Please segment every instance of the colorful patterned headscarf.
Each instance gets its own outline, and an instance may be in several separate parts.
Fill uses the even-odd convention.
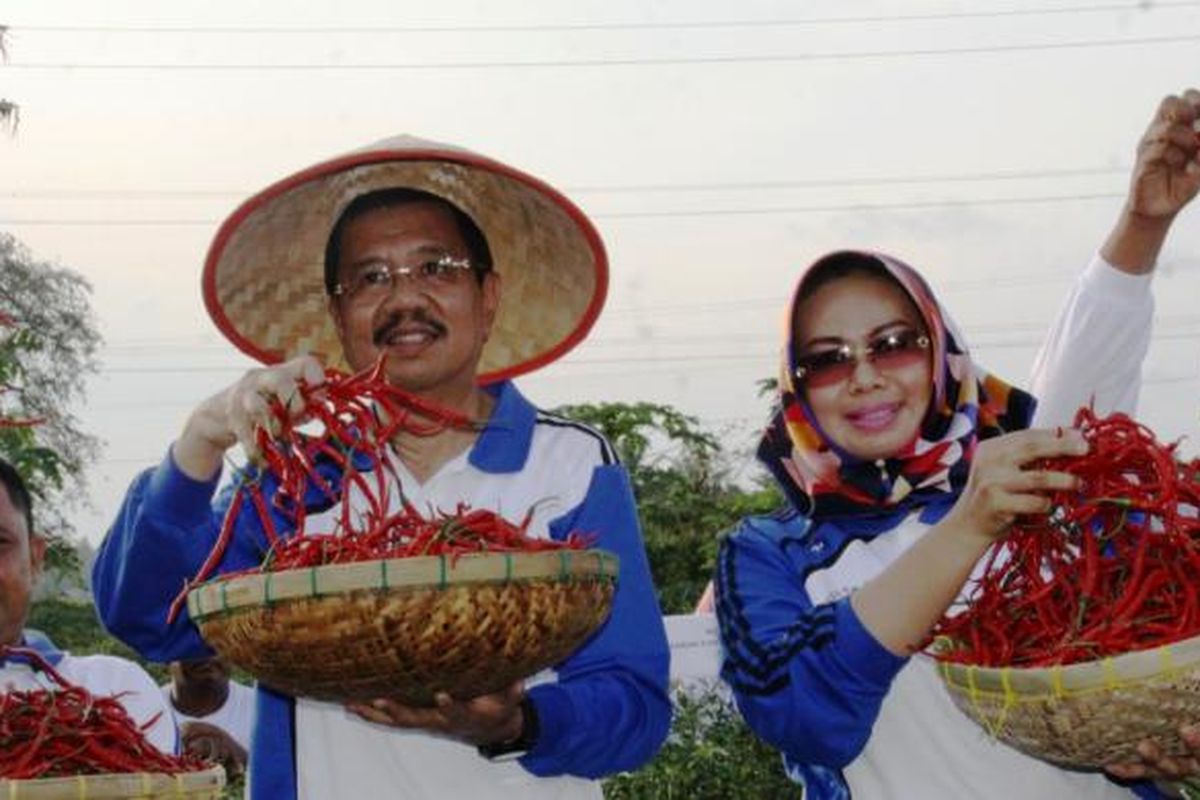
[[[952,500],[965,485],[973,452],[980,440],[1029,426],[1035,403],[1033,397],[985,372],[972,361],[961,335],[919,274],[904,263],[883,254],[841,250],[816,261],[801,278],[792,297],[783,352],[779,402],[759,444],[758,458],[769,468],[795,509],[818,520],[896,513],[941,500]],[[815,271],[829,269],[834,260],[883,268],[907,293],[926,321],[932,347],[934,385],[930,404],[917,438],[911,445],[888,459],[863,461],[848,454],[822,432],[796,381],[795,316],[803,288]]]

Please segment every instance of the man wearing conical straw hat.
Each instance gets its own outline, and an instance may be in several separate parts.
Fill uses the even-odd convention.
[[[267,364],[197,406],[161,464],[137,477],[99,554],[93,574],[97,609],[109,630],[155,661],[202,657],[210,653],[186,614],[168,626],[166,610],[182,584],[198,572],[215,539],[230,493],[212,503],[226,451],[239,442],[253,453],[255,429],[266,422],[272,397],[287,404],[299,382],[318,385],[324,365],[362,371],[384,355],[387,382],[488,425],[425,437],[400,435],[391,443],[399,487],[415,508],[490,508],[517,522],[532,508],[531,535],[559,538],[576,529],[596,536],[595,545],[620,555],[620,573],[610,618],[598,633],[543,681],[461,703],[442,696],[435,708],[415,709],[384,700],[347,707],[260,690],[250,764],[251,796],[256,800],[399,797],[600,798],[597,776],[637,768],[654,754],[668,729],[667,647],[626,474],[608,442],[589,428],[540,412],[519,393],[510,379],[560,357],[586,335],[603,304],[608,266],[599,236],[583,214],[562,195],[528,175],[465,150],[401,137],[322,163],[283,180],[245,202],[220,228],[208,254],[203,281],[205,304],[219,328],[237,347]],[[218,568],[222,573],[256,566],[263,556],[262,536],[241,535],[240,525]]]

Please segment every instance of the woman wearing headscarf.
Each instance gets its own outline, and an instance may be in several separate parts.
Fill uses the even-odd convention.
[[[1079,431],[1034,427],[1034,397],[1004,383],[974,362],[962,336],[919,273],[897,259],[876,253],[843,250],[820,259],[801,277],[789,308],[778,406],[759,446],[759,456],[781,486],[790,505],[776,515],[746,519],[722,545],[716,574],[716,602],[724,653],[722,673],[750,727],[781,751],[790,776],[804,785],[805,798],[1120,798],[1157,796],[1147,777],[1176,777],[1196,770],[1195,759],[1147,759],[1097,772],[1068,771],[993,742],[953,706],[928,658],[915,653],[960,591],[990,544],[1005,535],[1017,514],[1048,511],[1047,491],[1074,488],[1075,477],[1035,466],[1044,457],[1085,454],[1087,446]],[[1200,114],[1200,91],[1164,100],[1140,145],[1128,200],[1112,234],[1079,279],[1035,364],[1033,394],[1043,399],[1037,426],[1068,424],[1076,407],[1091,401],[1100,414],[1134,408],[1151,326],[1150,274],[1173,218],[1200,190],[1200,163],[1194,126]]]

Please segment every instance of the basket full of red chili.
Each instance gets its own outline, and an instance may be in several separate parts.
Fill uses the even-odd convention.
[[[375,560],[248,575],[208,583],[190,592],[188,609],[209,644],[270,687],[292,694],[339,702],[390,697],[414,706],[430,706],[437,691],[462,699],[500,690],[566,658],[606,619],[610,605],[618,566],[615,556],[602,550],[511,552]]]
[[[1179,736],[1179,729],[1200,719],[1200,462],[1179,460],[1175,446],[1158,443],[1151,431],[1121,413],[1099,419],[1086,407],[1075,419],[1091,446],[1086,457],[1056,459],[1047,467],[1073,473],[1081,479],[1080,490],[1054,494],[1051,514],[1019,519],[1007,537],[995,543],[962,600],[937,625],[930,651],[955,704],[995,737],[1031,755],[1063,765],[1090,768],[1138,760],[1137,745],[1153,738],[1166,756],[1191,754]]]
[[[275,405],[273,431],[259,430],[260,469],[240,480],[211,554],[172,610],[172,619],[186,601],[189,616],[212,647],[265,684],[286,693],[339,702],[390,697],[414,706],[430,706],[439,691],[462,700],[502,689],[566,658],[606,621],[615,590],[620,565],[614,553],[590,547],[593,538],[577,531],[560,538],[531,535],[532,509],[517,523],[490,509],[459,504],[452,510],[418,509],[406,499],[392,459],[394,436],[431,436],[450,428],[476,428],[474,421],[429,404],[381,381],[380,367],[352,377],[330,372],[318,391],[301,388],[302,413]],[[233,536],[248,526],[264,535],[270,546],[259,569],[220,574],[224,554]],[[323,527],[312,525],[314,500],[325,512]]]
[[[18,659],[49,679],[50,688],[0,690],[0,795],[11,800],[61,800],[65,798],[96,798],[100,800],[155,800],[162,798],[183,798],[187,800],[217,800],[222,794],[226,776],[222,767],[186,755],[177,756],[161,752],[151,743],[115,697],[94,695],[64,678],[36,650],[0,645],[0,660]]]

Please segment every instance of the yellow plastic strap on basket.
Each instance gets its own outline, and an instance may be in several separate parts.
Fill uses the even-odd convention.
[[[446,557],[444,554],[439,556],[439,589],[444,589],[448,586],[447,575],[447,564]]]
[[[271,591],[273,572],[268,571],[265,575],[263,590],[264,592],[264,604],[269,606],[272,602]]]
[[[88,782],[84,776],[76,776],[77,796],[78,800],[86,800],[88,793]]]
[[[607,576],[606,569],[606,561],[604,551],[597,551],[598,570],[601,580]]]
[[[219,591],[221,610],[224,611],[228,611],[229,609],[227,597],[227,591],[228,581],[221,581],[219,584]]]
[[[186,797],[185,787],[182,773],[178,773],[174,776],[175,780],[175,797],[182,798]]]
[[[505,568],[505,582],[507,583],[512,581],[513,570],[512,553],[510,552],[504,552]]]
[[[1170,644],[1159,649],[1159,658],[1161,667],[1161,671],[1164,675],[1169,677],[1175,675],[1177,671],[1177,667],[1174,663],[1172,651],[1173,649]]]
[[[566,581],[569,577],[570,563],[570,551],[566,550],[559,550],[560,566],[560,580]]]
[[[315,567],[310,567],[309,571],[310,583],[310,594],[315,597],[319,595],[317,577],[317,571]]]
[[[974,705],[978,700],[978,689],[975,675],[977,667],[972,664],[967,664],[966,669],[968,695]]]
[[[988,715],[986,709],[980,701],[980,691],[976,679],[976,665],[971,664],[966,667],[969,698],[976,717],[986,729],[990,736],[995,737],[998,729]]]
[[[1062,699],[1065,695],[1065,690],[1063,682],[1062,668],[1061,665],[1055,664],[1050,667],[1051,684],[1053,692],[1053,696],[1057,699]]]
[[[989,721],[992,735],[998,737],[1003,730],[1009,710],[1014,707],[1019,698],[1011,684],[1011,668],[1003,667],[1000,673],[1000,677],[1003,690],[1003,703],[999,713],[994,720]]]
[[[382,559],[380,562],[380,567],[381,589],[389,589],[388,559]]]
[[[1111,690],[1120,687],[1120,681],[1116,673],[1112,657],[1105,657],[1102,662],[1102,667],[1104,674],[1106,688]]]
[[[150,796],[153,788],[153,784],[149,773],[144,772],[140,773],[142,788],[141,793],[145,796]]]

